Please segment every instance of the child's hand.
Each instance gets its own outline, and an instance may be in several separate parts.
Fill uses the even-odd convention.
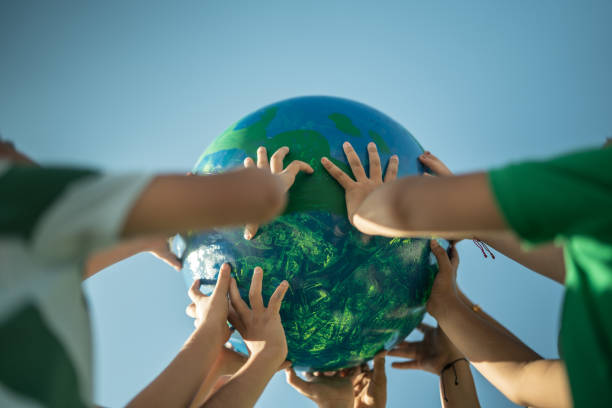
[[[200,284],[199,280],[194,281],[188,292],[189,296],[193,302],[187,308],[186,313],[195,319],[194,325],[198,328],[205,325],[213,333],[220,333],[222,338],[222,342],[226,342],[230,335],[230,331],[227,324],[229,307],[227,297],[230,285],[230,265],[226,263],[221,267],[216,285],[213,293],[209,296],[204,295],[199,289]]]
[[[180,271],[182,267],[182,264],[180,260],[171,250],[167,238],[163,237],[153,237],[147,247],[149,252],[159,259],[165,262],[172,267],[178,271]]]
[[[307,373],[306,376],[309,381],[305,381],[298,377],[293,369],[286,369],[286,382],[300,393],[313,401],[321,408],[352,408],[354,401],[353,385],[349,377],[331,376],[324,376],[311,374]]]
[[[433,172],[433,175],[440,176],[448,176],[453,175],[452,171],[439,159],[428,151],[426,151],[418,157],[419,161],[426,167]],[[430,175],[429,173],[425,173],[426,175]]]
[[[363,373],[357,376],[353,379],[353,383],[355,395],[355,408],[383,408],[386,406],[387,394],[387,379],[385,369],[385,357],[389,352],[382,351],[375,355],[373,363],[373,371],[366,366]]]
[[[367,149],[368,149],[370,170],[370,177],[366,176],[365,171],[355,151],[349,142],[344,142],[343,148],[355,179],[355,181],[325,157],[321,158],[321,163],[329,173],[345,190],[345,195],[348,217],[352,225],[353,222],[353,216],[363,201],[372,191],[383,183],[381,164],[380,159],[375,143],[369,143]],[[389,161],[384,179],[384,183],[396,180],[398,169],[398,155],[392,155]]]
[[[420,341],[416,342],[410,342],[404,341],[388,352],[388,356],[393,356],[412,359],[410,361],[396,362],[391,363],[393,368],[404,369],[420,369],[438,375],[446,365],[456,360],[464,357],[463,355],[449,339],[439,326],[435,327],[422,323],[416,328],[424,334],[424,338]]]
[[[272,156],[268,162],[267,152],[265,147],[261,146],[257,150],[257,167],[269,170],[280,178],[285,188],[284,191],[286,193],[294,183],[296,176],[301,170],[311,175],[314,171],[310,165],[302,161],[296,160],[292,161],[287,167],[283,169],[283,161],[285,157],[289,152],[289,148],[285,146],[278,149]],[[255,235],[259,226],[258,224],[247,224],[244,233],[244,238],[248,240],[252,239]],[[252,158],[248,157],[243,161],[246,168],[252,168],[256,166]]]
[[[284,361],[287,354],[287,344],[279,313],[282,301],[289,286],[287,281],[281,282],[269,300],[268,307],[264,306],[261,292],[263,276],[263,272],[260,267],[256,267],[253,274],[249,295],[250,307],[241,299],[235,279],[231,279],[230,290],[230,298],[233,307],[236,311],[239,319],[236,323],[236,328],[240,333],[248,348],[251,356],[266,355],[275,367],[280,366]]]
[[[458,296],[458,292],[456,282],[456,276],[459,263],[459,258],[455,245],[451,244],[451,255],[450,259],[446,251],[435,239],[430,241],[430,247],[438,262],[439,270],[434,282],[429,300],[427,304],[427,311],[433,316],[437,318],[439,313],[444,313],[448,301],[454,299]]]

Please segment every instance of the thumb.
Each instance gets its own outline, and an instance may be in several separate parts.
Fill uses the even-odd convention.
[[[289,164],[281,174],[287,177],[289,182],[287,188],[290,188],[295,180],[295,178],[300,171],[304,172],[311,175],[314,171],[312,167],[308,164],[302,161],[296,160]]]
[[[374,356],[373,362],[374,368],[373,366],[374,372],[374,379],[376,379],[378,371],[379,372],[381,372],[384,376],[385,370],[385,363],[386,351],[381,351]]]
[[[311,385],[310,383],[303,380],[296,374],[293,368],[289,368],[285,370],[286,378],[287,383],[297,390],[297,391],[306,396],[310,395]]]
[[[433,238],[430,242],[430,246],[431,250],[436,258],[437,259],[440,273],[446,273],[450,271],[451,267],[451,263],[449,258],[446,252],[442,246]]]
[[[438,158],[434,155],[427,151],[421,155],[418,158],[421,163],[432,171],[435,175],[440,176],[449,176],[453,174],[443,162]]]

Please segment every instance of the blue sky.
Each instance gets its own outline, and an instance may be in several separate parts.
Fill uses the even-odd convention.
[[[427,148],[445,160],[451,169],[462,172],[488,168],[523,158],[545,157],[569,150],[602,144],[612,133],[612,3],[605,1],[526,1],[414,2],[318,1],[304,2],[274,1],[248,2],[180,1],[45,2],[8,0],[0,2],[0,132],[42,163],[70,163],[96,167],[111,172],[136,171],[187,171],[214,137],[245,114],[272,102],[294,96],[320,94],[351,98],[373,106],[399,121]],[[148,255],[139,255],[105,271],[85,284],[92,311],[95,340],[96,402],[112,407],[124,405],[169,362],[192,330],[192,322],[183,313],[188,301],[181,276]],[[459,280],[466,293],[544,357],[555,357],[562,288],[501,257],[493,261],[482,259],[479,249],[468,243],[461,243]],[[436,377],[424,372],[389,370],[389,406],[439,407]],[[312,403],[292,390],[281,375],[273,378],[257,406],[277,406],[310,407]],[[483,407],[514,406],[476,373],[476,384]]]

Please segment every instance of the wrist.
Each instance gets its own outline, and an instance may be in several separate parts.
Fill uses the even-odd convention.
[[[276,368],[277,368],[285,361],[287,354],[287,349],[280,347],[265,347],[261,349],[254,352],[250,355],[249,360],[252,358],[262,361],[268,362]]]
[[[252,353],[249,357],[246,363],[244,364],[243,369],[247,371],[256,371],[262,376],[267,378],[271,378],[276,372],[281,363],[279,363],[277,358],[273,355],[267,353],[263,352]]]
[[[353,402],[352,400],[350,401],[333,401],[318,403],[318,408],[352,408],[353,406]]]
[[[449,319],[449,315],[454,311],[458,310],[463,304],[456,294],[446,296],[441,299],[433,301],[428,304],[428,312],[437,320],[439,325],[443,326],[445,322]]]
[[[217,323],[206,320],[203,320],[196,328],[193,333],[192,337],[205,338],[210,347],[222,347],[226,340],[225,332],[229,329],[223,326],[221,326]]]

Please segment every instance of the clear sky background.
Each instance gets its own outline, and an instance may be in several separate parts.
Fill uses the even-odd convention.
[[[467,2],[305,1],[108,1],[102,2],[1,0],[0,5],[0,132],[38,161],[92,166],[111,172],[138,171],[188,171],[211,140],[245,114],[271,102],[299,95],[332,95],[355,99],[381,110],[403,124],[418,140],[458,172],[483,169],[523,158],[546,157],[569,150],[602,144],[612,133],[612,1],[473,1]],[[124,405],[168,364],[192,330],[192,321],[183,314],[188,301],[182,276],[146,253],[107,269],[84,285],[91,305],[95,343],[95,391],[97,403],[113,407]],[[467,294],[544,357],[556,357],[562,287],[500,257],[494,261],[483,259],[477,247],[465,242],[459,245],[461,258],[459,281]],[[389,407],[439,407],[437,376],[423,372],[391,370],[388,363]],[[283,373],[272,379],[257,406],[312,407],[312,403],[285,384]],[[476,384],[483,407],[514,407],[477,373]]]

